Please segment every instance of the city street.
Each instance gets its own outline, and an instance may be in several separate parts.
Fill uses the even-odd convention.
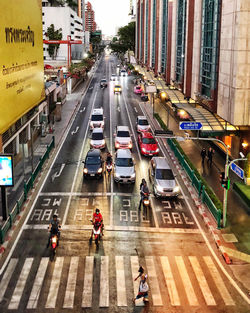
[[[133,77],[118,77],[122,90],[122,94],[113,94],[115,81],[110,81],[111,74],[117,74],[119,60],[113,55],[103,55],[81,103],[75,118],[45,178],[18,237],[14,245],[0,271],[0,312],[7,312],[154,312],[203,313],[207,312],[226,313],[249,313],[249,304],[246,300],[245,291],[232,277],[222,258],[218,253],[210,234],[204,226],[200,216],[192,209],[193,205],[192,199],[187,196],[186,188],[173,165],[165,148],[163,140],[159,140],[160,156],[167,157],[181,188],[181,194],[176,198],[158,199],[154,197],[148,175],[149,157],[142,156],[139,151],[136,128],[136,117],[144,114],[140,105],[140,96],[133,93]],[[136,183],[129,185],[120,185],[114,182],[113,175],[104,174],[102,179],[91,178],[87,179],[83,178],[83,162],[90,147],[90,116],[93,109],[103,107],[105,120],[104,132],[107,148],[101,152],[105,160],[107,151],[115,157],[114,136],[116,125],[129,126],[133,142],[132,154],[136,165]],[[46,247],[49,233],[47,229],[53,214],[57,214],[62,224],[60,243],[53,261],[49,251]],[[91,219],[95,209],[99,207],[104,219],[105,231],[98,249],[94,242],[89,245],[89,238],[92,230]],[[140,299],[134,305],[132,300],[138,292],[139,279],[135,282],[140,264],[144,267],[148,276],[149,292],[149,302],[145,306]],[[146,178],[151,194],[151,208],[147,211],[138,209],[140,198],[140,185],[142,178]],[[107,78],[108,88],[101,89],[99,83],[102,78]]]

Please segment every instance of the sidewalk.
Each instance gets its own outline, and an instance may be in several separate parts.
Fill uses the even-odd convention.
[[[233,189],[232,187],[234,182],[241,181],[231,170],[230,173],[231,186],[228,194],[227,225],[221,232],[223,238],[226,243],[233,243],[235,249],[229,249],[228,253],[231,257],[239,259],[239,255],[241,255],[241,260],[250,262],[250,210]],[[197,169],[207,182],[209,186],[213,189],[218,198],[223,202],[223,189],[220,184],[219,175],[221,171],[224,171],[226,158],[216,147],[212,142],[186,140],[188,141],[180,142],[181,147]],[[175,116],[172,107],[169,106],[169,117],[165,106],[161,105],[159,99],[156,99],[154,106],[154,111],[159,114],[161,118],[167,125],[168,122],[169,129],[173,131],[175,135],[183,136],[184,135],[183,131],[179,130],[179,122]],[[210,146],[215,150],[212,166],[210,167],[206,160],[203,167],[202,165],[200,153],[202,148],[205,147],[207,151]],[[154,81],[158,89],[163,89],[171,92],[169,88],[162,79],[155,78],[153,72],[144,72],[145,76],[149,79]],[[180,99],[180,92],[178,92],[178,101],[186,102],[185,98]],[[147,110],[153,117],[153,111],[151,107],[151,110]],[[236,249],[243,253],[239,254]],[[249,255],[244,255],[244,253]]]

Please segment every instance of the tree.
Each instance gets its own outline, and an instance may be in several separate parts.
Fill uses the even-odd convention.
[[[244,171],[246,183],[248,185],[250,185],[250,153],[248,153],[247,156],[247,160],[245,162],[245,166]]]
[[[55,30],[55,28],[54,24],[51,24],[47,29],[46,37],[47,35],[50,41],[51,40],[61,40],[62,38],[62,29]],[[57,55],[57,54],[60,44],[49,44],[48,50],[47,48],[49,54],[52,59],[55,59]]]
[[[135,22],[130,22],[129,24],[123,27],[119,28],[118,32],[119,40],[120,43],[127,47],[127,50],[131,50],[134,51],[135,47]]]

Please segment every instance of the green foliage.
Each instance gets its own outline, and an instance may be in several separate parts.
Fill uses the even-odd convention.
[[[134,70],[134,66],[133,65],[129,63],[128,65],[127,63],[127,65],[130,70]]]
[[[62,38],[62,29],[55,30],[55,28],[54,24],[52,24],[47,28],[47,32],[46,35],[48,36],[49,40],[61,40]],[[55,59],[59,48],[60,44],[50,44],[48,48],[48,52],[51,58],[54,59]]]
[[[176,139],[172,139],[172,140],[175,144],[180,152],[183,156],[185,160],[194,172],[196,176],[202,183],[205,187],[205,189],[210,198],[211,199],[218,210],[222,211],[222,204],[221,202],[207,183],[206,181],[200,174],[196,168],[192,163],[188,157],[185,153],[180,145]],[[163,130],[168,130],[167,126],[165,124],[157,113],[155,113],[154,116],[156,118]]]
[[[127,47],[119,43],[110,43],[110,48],[114,51],[112,52],[121,53],[125,53],[127,51]]]
[[[248,153],[247,156],[247,161],[245,162],[244,173],[246,178],[250,178],[250,153]]]
[[[130,22],[129,24],[123,27],[119,28],[118,33],[119,38],[119,42],[127,48],[126,50],[130,50],[134,51],[135,47],[135,22]]]

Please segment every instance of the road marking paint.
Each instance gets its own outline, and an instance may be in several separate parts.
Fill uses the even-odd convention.
[[[112,121],[113,117],[112,116],[113,110],[113,106],[111,106],[111,101],[110,92],[109,95],[109,100],[110,118],[110,152],[112,156],[113,150],[113,136],[112,125]],[[110,224],[112,227],[113,223],[113,203],[114,189],[113,172],[112,170],[111,175],[111,191],[110,208]],[[110,65],[109,67],[109,71],[108,73],[110,77]]]
[[[75,130],[71,132],[71,135],[73,135],[77,133],[79,129],[79,126],[77,126]]]
[[[115,257],[116,265],[116,274],[117,292],[117,306],[127,306],[126,286],[125,281],[124,262],[124,257],[122,256],[117,256]]]
[[[224,301],[226,305],[235,305],[235,303],[231,297],[225,285],[223,280],[218,271],[213,261],[210,256],[204,256],[203,258],[208,268],[216,286]]]
[[[48,262],[49,262],[49,258],[45,257],[47,258],[42,258],[37,272],[33,286],[29,299],[27,306],[27,309],[33,309],[37,308],[38,298],[39,300],[40,293],[42,286],[42,285],[47,268]]]
[[[138,111],[136,107],[134,107],[135,112],[138,113]]]
[[[180,256],[175,256],[175,258],[179,272],[180,276],[181,276],[185,291],[190,305],[193,306],[198,306],[199,304],[196,296],[190,279],[186,268],[182,257]]]
[[[14,258],[10,260],[9,264],[5,273],[1,281],[0,286],[0,302],[2,301],[6,290],[13,273],[16,267],[18,260],[19,259]]]
[[[11,310],[18,309],[19,304],[22,296],[25,285],[30,271],[34,258],[26,258],[25,262],[24,264],[20,275],[14,291],[10,302],[8,308],[9,309]]]
[[[207,305],[211,305],[209,306],[216,305],[216,304],[215,300],[212,294],[207,282],[200,265],[198,261],[197,257],[193,256],[189,256],[189,259],[192,266],[198,282],[202,292]]]
[[[90,122],[90,120],[89,119],[87,126],[87,127],[83,141],[83,142],[80,153],[78,159],[77,166],[73,180],[71,189],[71,193],[72,193],[75,187],[75,185],[78,173],[79,173],[79,168],[81,164],[81,161],[83,152],[85,145],[86,140],[88,132],[87,130],[88,130]],[[65,211],[62,223],[62,225],[64,225],[66,221],[70,205],[72,197],[73,196],[69,196]],[[96,91],[94,98],[91,108],[91,113],[93,110],[93,109],[95,102],[97,94],[97,92]]]
[[[65,296],[64,301],[63,308],[73,308],[74,304],[75,289],[76,285],[77,273],[78,269],[79,257],[72,257],[71,259],[69,271],[67,284]]]
[[[102,307],[108,307],[109,305],[109,257],[107,256],[101,256],[101,261],[100,280],[100,291],[99,306]]]
[[[139,263],[138,256],[130,256],[131,264],[132,277],[134,292],[134,297],[136,297],[138,293],[139,287],[139,277],[136,281],[134,280],[138,275]],[[143,301],[137,300],[136,299],[135,305],[138,306],[144,306],[144,305]]]
[[[119,112],[121,111],[119,105],[117,108],[118,113]]]
[[[93,275],[94,257],[95,256],[86,256],[85,263],[84,285],[83,292],[82,303],[82,307],[91,307],[92,305],[92,293]]]
[[[155,268],[154,259],[152,256],[147,256],[146,258],[145,256],[147,271],[148,271],[150,288],[151,293],[154,307],[155,306],[161,306],[163,305],[161,295],[157,277]]]
[[[164,256],[161,256],[160,259],[161,259],[161,263],[164,275],[170,298],[171,305],[176,306],[180,306],[180,301],[178,293],[174,279],[171,268],[169,262],[168,257]]]
[[[53,274],[51,281],[49,292],[46,303],[45,308],[55,308],[56,306],[56,302],[59,288],[61,275],[63,266],[64,258],[65,257],[57,257],[55,263]]]
[[[62,163],[64,164],[61,164],[61,168],[60,168],[59,172],[57,172],[51,176],[52,180],[52,182],[53,182],[55,178],[60,177],[61,174],[66,164]]]

